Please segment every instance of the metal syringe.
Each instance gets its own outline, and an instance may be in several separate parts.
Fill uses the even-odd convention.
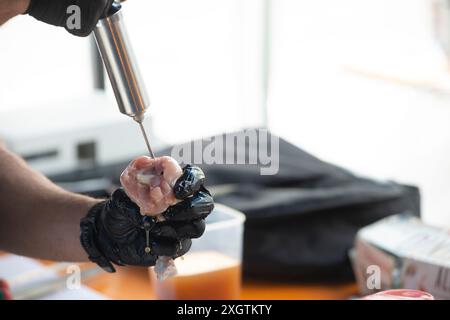
[[[110,80],[120,112],[133,118],[139,125],[149,152],[151,157],[154,158],[154,154],[149,142],[143,123],[145,113],[150,103],[143,80],[140,74],[138,66],[124,25],[122,13],[122,5],[114,1],[106,16],[100,19],[94,31],[95,39]]]

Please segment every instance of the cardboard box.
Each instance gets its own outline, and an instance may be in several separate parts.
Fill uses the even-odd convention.
[[[382,290],[400,288],[422,290],[430,293],[437,299],[450,299],[450,231],[423,224],[419,218],[404,214],[388,217],[362,229],[357,234],[354,247],[350,254],[355,274],[361,294],[366,295]]]

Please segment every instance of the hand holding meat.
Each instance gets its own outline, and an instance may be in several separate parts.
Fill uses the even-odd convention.
[[[120,265],[153,266],[160,256],[175,258],[183,255],[190,249],[191,239],[200,237],[203,233],[205,228],[204,220],[210,213],[214,207],[212,197],[203,185],[205,177],[201,169],[195,166],[187,166],[182,169],[171,157],[164,157],[153,159],[146,157],[140,157],[133,161],[124,172],[121,177],[122,188],[115,191],[110,199],[100,203],[93,207],[87,217],[81,221],[81,242],[90,256],[91,260],[97,263],[109,272],[115,272],[111,262]]]

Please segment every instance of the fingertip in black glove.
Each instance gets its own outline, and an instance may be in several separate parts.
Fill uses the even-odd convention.
[[[205,218],[210,214],[214,207],[212,196],[203,185],[205,177],[201,169],[195,166],[188,165],[183,170],[183,174],[177,181],[174,187],[175,196],[181,201],[175,205],[170,207],[163,213],[164,221],[158,222],[153,217],[141,215],[139,208],[126,194],[122,188],[117,189],[109,199],[94,206],[80,223],[81,231],[80,241],[89,255],[90,260],[97,263],[105,270],[109,272],[115,271],[112,263],[119,265],[154,266],[159,256],[165,256],[176,258],[185,254],[191,247],[191,239],[200,237],[204,233],[205,227]]]
[[[113,0],[31,0],[28,9],[26,13],[40,21],[53,25],[63,27],[71,34],[82,37],[87,36],[92,32],[100,18],[106,14],[111,7]],[[74,5],[80,7],[80,29],[72,25],[72,23],[68,24],[68,21],[72,21],[71,17],[75,12],[67,9]]]

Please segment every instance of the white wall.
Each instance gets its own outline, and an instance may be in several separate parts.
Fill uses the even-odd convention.
[[[432,223],[450,225],[450,94],[433,94],[424,89],[377,79],[370,79],[349,71],[350,67],[384,75],[389,78],[399,78],[403,82],[415,84],[448,77],[444,72],[445,61],[433,37],[430,21],[430,1],[422,0],[349,0],[337,1],[327,0],[315,1],[275,0],[274,5],[269,113],[270,125],[273,131],[324,159],[346,167],[364,175],[420,185],[424,198],[423,208],[425,220]]]
[[[21,107],[32,107],[46,101],[59,100],[66,98],[74,97],[92,92],[92,77],[90,72],[89,39],[69,37],[65,30],[43,24],[28,16],[18,16],[0,27],[0,110]]]

